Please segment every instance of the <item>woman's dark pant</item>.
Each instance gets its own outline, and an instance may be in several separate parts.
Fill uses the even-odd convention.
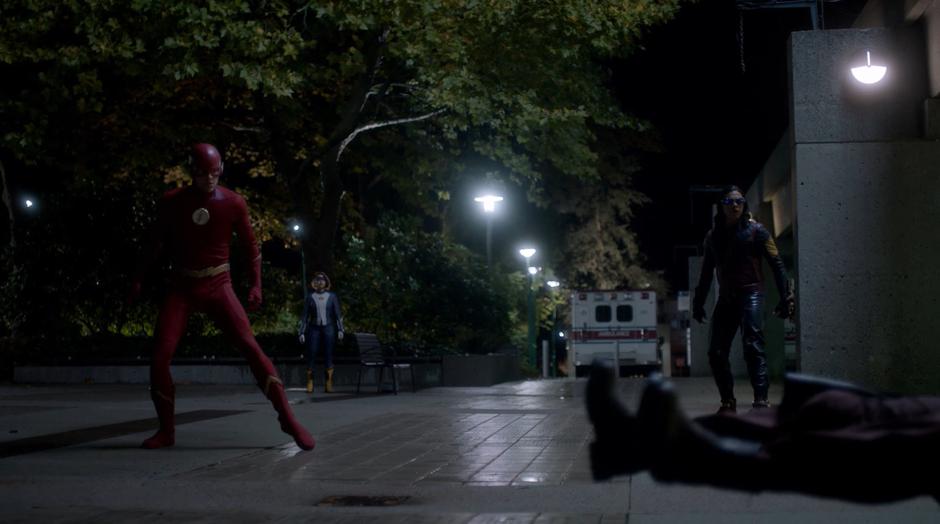
[[[310,370],[314,370],[314,362],[319,349],[322,347],[325,353],[325,359],[326,369],[333,368],[333,352],[335,345],[337,332],[335,327],[330,325],[323,326],[313,325],[308,327],[306,335],[307,343],[307,348],[308,366]]]
[[[736,292],[722,291],[713,313],[710,343],[708,353],[711,369],[722,400],[727,401],[734,399],[733,387],[734,383],[730,367],[730,350],[735,335],[740,328],[742,334],[743,352],[754,394],[754,399],[767,399],[769,385],[762,327],[762,319],[763,293],[758,290],[743,290]]]

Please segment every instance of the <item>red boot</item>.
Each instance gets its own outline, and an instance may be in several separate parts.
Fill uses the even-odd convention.
[[[296,420],[290,407],[281,379],[269,374],[263,388],[265,396],[269,399],[279,416],[278,417],[282,431],[291,436],[299,447],[304,450],[312,450],[315,445],[315,441],[308,431]]]
[[[141,447],[147,449],[154,449],[173,446],[175,442],[174,405],[175,391],[175,387],[171,386],[169,390],[163,393],[156,389],[151,388],[151,397],[157,413],[160,425],[159,430],[151,437],[147,439],[142,443]]]

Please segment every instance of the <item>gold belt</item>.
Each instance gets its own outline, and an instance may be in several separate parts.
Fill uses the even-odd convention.
[[[202,278],[214,276],[227,271],[231,268],[229,263],[225,263],[221,265],[196,270],[181,268],[178,270],[180,274],[192,278]]]

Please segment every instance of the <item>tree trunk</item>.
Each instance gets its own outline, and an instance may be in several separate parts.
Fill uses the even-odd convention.
[[[403,125],[428,119],[442,113],[442,109],[431,111],[425,114],[376,122],[360,125],[360,121],[378,72],[381,66],[388,33],[386,28],[365,50],[366,63],[370,64],[370,69],[359,78],[340,111],[340,120],[332,130],[324,148],[316,152],[311,152],[306,160],[298,168],[285,170],[294,210],[297,217],[306,227],[303,245],[308,274],[318,271],[332,274],[335,262],[334,250],[342,199],[345,193],[340,174],[340,160],[347,147],[359,134],[388,126]],[[269,120],[273,125],[272,136],[279,166],[290,164],[293,157],[284,133],[271,111],[267,111]],[[313,194],[309,174],[314,158],[319,161],[319,172],[323,190],[319,212],[315,210]]]
[[[309,155],[303,162],[295,160],[293,149],[282,124],[279,120],[276,112],[269,106],[265,105],[265,117],[271,137],[273,157],[277,172],[283,176],[290,196],[294,218],[301,226],[301,249],[303,250],[302,263],[309,266],[302,272],[309,276],[311,273],[309,264],[314,260],[314,255],[319,250],[315,247],[317,214],[313,189],[309,172],[318,158]],[[301,284],[306,288],[308,281]],[[311,151],[311,155],[316,153]]]
[[[2,180],[2,200],[8,212],[9,230],[9,246],[12,251],[15,247],[15,237],[13,205],[11,195],[8,187],[5,170],[1,159],[0,162],[0,180]]]
[[[332,276],[334,265],[334,249],[336,234],[339,222],[339,213],[344,192],[340,176],[340,167],[337,156],[337,148],[330,148],[321,160],[320,173],[323,186],[323,191],[319,213],[316,219],[313,229],[313,241],[304,245],[314,252],[306,253],[308,261],[312,261],[310,268],[314,271],[322,271]]]

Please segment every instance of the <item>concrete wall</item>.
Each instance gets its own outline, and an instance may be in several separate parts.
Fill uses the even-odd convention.
[[[519,357],[513,355],[496,354],[492,355],[453,355],[444,357],[443,366],[444,379],[442,384],[449,387],[458,386],[488,386],[503,382],[514,381],[522,379]]]
[[[898,29],[857,29],[795,32],[791,36],[790,50],[791,100],[791,141],[797,143],[881,141],[919,137],[921,133],[924,101],[928,95],[921,32],[913,28]],[[873,61],[882,60],[889,67],[885,79],[871,86],[866,86],[854,80],[850,72],[851,66],[864,57],[865,49],[872,49]]]
[[[923,16],[927,55],[928,72],[930,96],[935,97],[940,97],[940,1],[936,0],[931,0],[927,1],[921,0],[921,2],[929,4],[925,9]]]
[[[149,369],[147,365],[123,365],[92,364],[88,365],[27,365],[14,367],[14,382],[21,384],[79,384],[84,383],[107,384],[149,384]],[[247,365],[228,364],[196,365],[171,365],[171,371],[175,384],[254,385],[255,380]],[[303,387],[306,382],[306,366],[302,364],[276,364],[279,375],[288,387]],[[336,365],[333,382],[338,386],[356,385],[358,370],[357,365]],[[416,381],[419,387],[439,385],[440,367],[429,368],[422,366],[416,368]],[[366,370],[362,379],[365,388],[374,387],[376,376],[375,370]],[[400,371],[399,378],[406,388],[410,387],[410,375]],[[318,375],[315,379],[318,389],[322,387],[323,377]],[[385,381],[390,382],[387,373]]]
[[[940,317],[940,256],[933,227],[940,219],[940,142],[921,139],[924,101],[929,94],[922,32],[919,28],[901,27],[893,29],[860,29],[793,33],[790,46],[794,221],[794,233],[799,276],[797,281],[798,343],[803,371],[848,380],[874,388],[904,392],[940,392],[940,351],[936,351],[936,319]],[[846,64],[857,49],[881,50],[888,58],[889,75],[883,83],[865,87],[851,79]]]
[[[791,229],[793,220],[792,211],[791,170],[790,147],[790,135],[788,131],[781,138],[759,173],[754,182],[747,190],[746,197],[752,210],[758,210],[758,218],[771,232],[775,238],[788,233]]]
[[[856,27],[862,28],[883,27],[896,27],[908,23],[922,23],[925,36],[924,43],[924,48],[926,52],[926,63],[929,82],[930,96],[935,97],[940,96],[940,0],[872,0],[867,2],[855,23]]]
[[[415,379],[418,387],[451,386],[488,386],[502,382],[522,379],[518,357],[507,355],[453,355],[444,357],[443,366],[436,364],[415,364]],[[86,365],[38,365],[16,366],[14,370],[14,382],[22,384],[91,383],[106,384],[110,383],[149,384],[149,367],[145,362],[139,365],[110,365],[103,362]],[[232,364],[175,364],[170,368],[176,384],[203,384],[250,385],[256,383],[247,365],[232,362]],[[288,387],[303,387],[306,382],[306,365],[299,363],[276,363],[277,371]],[[356,385],[359,366],[354,364],[339,364],[335,367],[334,384],[339,387]],[[368,369],[363,373],[362,384],[366,390],[375,387],[376,375],[375,370]],[[410,389],[410,373],[406,370],[399,370],[399,380],[405,390]],[[318,390],[322,387],[323,378],[319,375],[315,379]],[[391,383],[387,371],[383,382]]]
[[[858,382],[875,388],[905,392],[940,392],[940,356],[937,327],[940,314],[940,251],[934,224],[940,223],[940,143],[924,141],[902,142],[825,144],[797,144],[795,150],[799,279],[798,283],[799,347],[803,371]]]

